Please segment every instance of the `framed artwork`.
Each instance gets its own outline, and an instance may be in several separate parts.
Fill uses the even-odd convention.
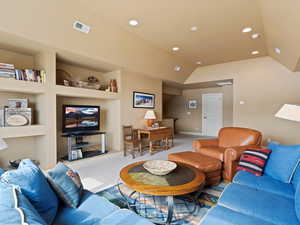
[[[153,94],[138,92],[133,92],[133,108],[141,108],[154,109],[155,107],[155,95]]]
[[[197,100],[189,100],[188,103],[188,109],[197,109]]]

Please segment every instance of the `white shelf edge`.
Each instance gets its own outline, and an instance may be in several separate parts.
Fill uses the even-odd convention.
[[[119,93],[108,92],[96,90],[86,89],[85,88],[69,87],[61,85],[56,85],[55,89],[58,96],[75,97],[87,98],[102,99],[119,99]]]
[[[31,126],[12,127],[1,127],[0,130],[0,137],[5,138],[13,138],[24,137],[41,136],[46,135],[47,131],[46,126],[42,125],[33,125]]]
[[[17,80],[14,79],[0,78],[0,91],[15,92],[26,93],[37,94],[41,94],[45,92],[45,85],[40,83],[27,81]]]

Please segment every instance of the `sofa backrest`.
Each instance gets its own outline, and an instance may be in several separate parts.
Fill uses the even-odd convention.
[[[261,145],[262,135],[259,131],[251,129],[246,128],[234,127],[224,127],[226,128],[222,128],[219,132],[219,147],[225,147],[223,148],[240,146],[253,145]]]

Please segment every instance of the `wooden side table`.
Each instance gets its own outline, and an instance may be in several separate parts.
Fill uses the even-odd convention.
[[[173,135],[173,133],[172,128],[162,127],[158,127],[160,128],[152,128],[142,129],[138,129],[138,136],[139,140],[141,140],[141,136],[142,134],[147,135],[147,138],[149,142],[149,150],[151,155],[153,154],[153,150],[156,149],[161,149],[161,146],[156,146],[155,147],[154,142],[159,141],[164,141],[165,143],[163,148],[166,150],[170,149],[169,148],[169,139],[172,139]]]

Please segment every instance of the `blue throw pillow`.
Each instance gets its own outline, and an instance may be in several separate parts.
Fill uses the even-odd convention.
[[[299,221],[300,219],[300,182],[297,186],[295,196],[295,208],[296,214],[298,218]]]
[[[265,173],[273,178],[285,183],[290,183],[295,171],[298,164],[298,162],[300,158],[300,145],[293,145],[289,146],[281,145],[275,143],[271,143],[267,148],[272,150],[272,152],[270,156],[265,169]]]
[[[35,225],[47,225],[46,223],[40,216],[36,210],[22,193],[18,189],[17,187],[8,184],[4,184],[0,182],[0,224],[11,225],[28,225],[26,224]]]
[[[58,200],[55,194],[48,183],[46,178],[40,169],[30,160],[22,160],[17,170],[13,170],[5,172],[1,177],[1,181],[2,180],[11,184],[18,185],[21,189],[22,192],[32,204],[36,209],[40,215],[48,224],[52,224],[57,212],[58,206]]]
[[[83,188],[79,175],[68,167],[62,163],[58,163],[54,169],[48,172],[48,179],[57,194],[66,205],[72,208],[76,208],[79,204],[81,199]]]

